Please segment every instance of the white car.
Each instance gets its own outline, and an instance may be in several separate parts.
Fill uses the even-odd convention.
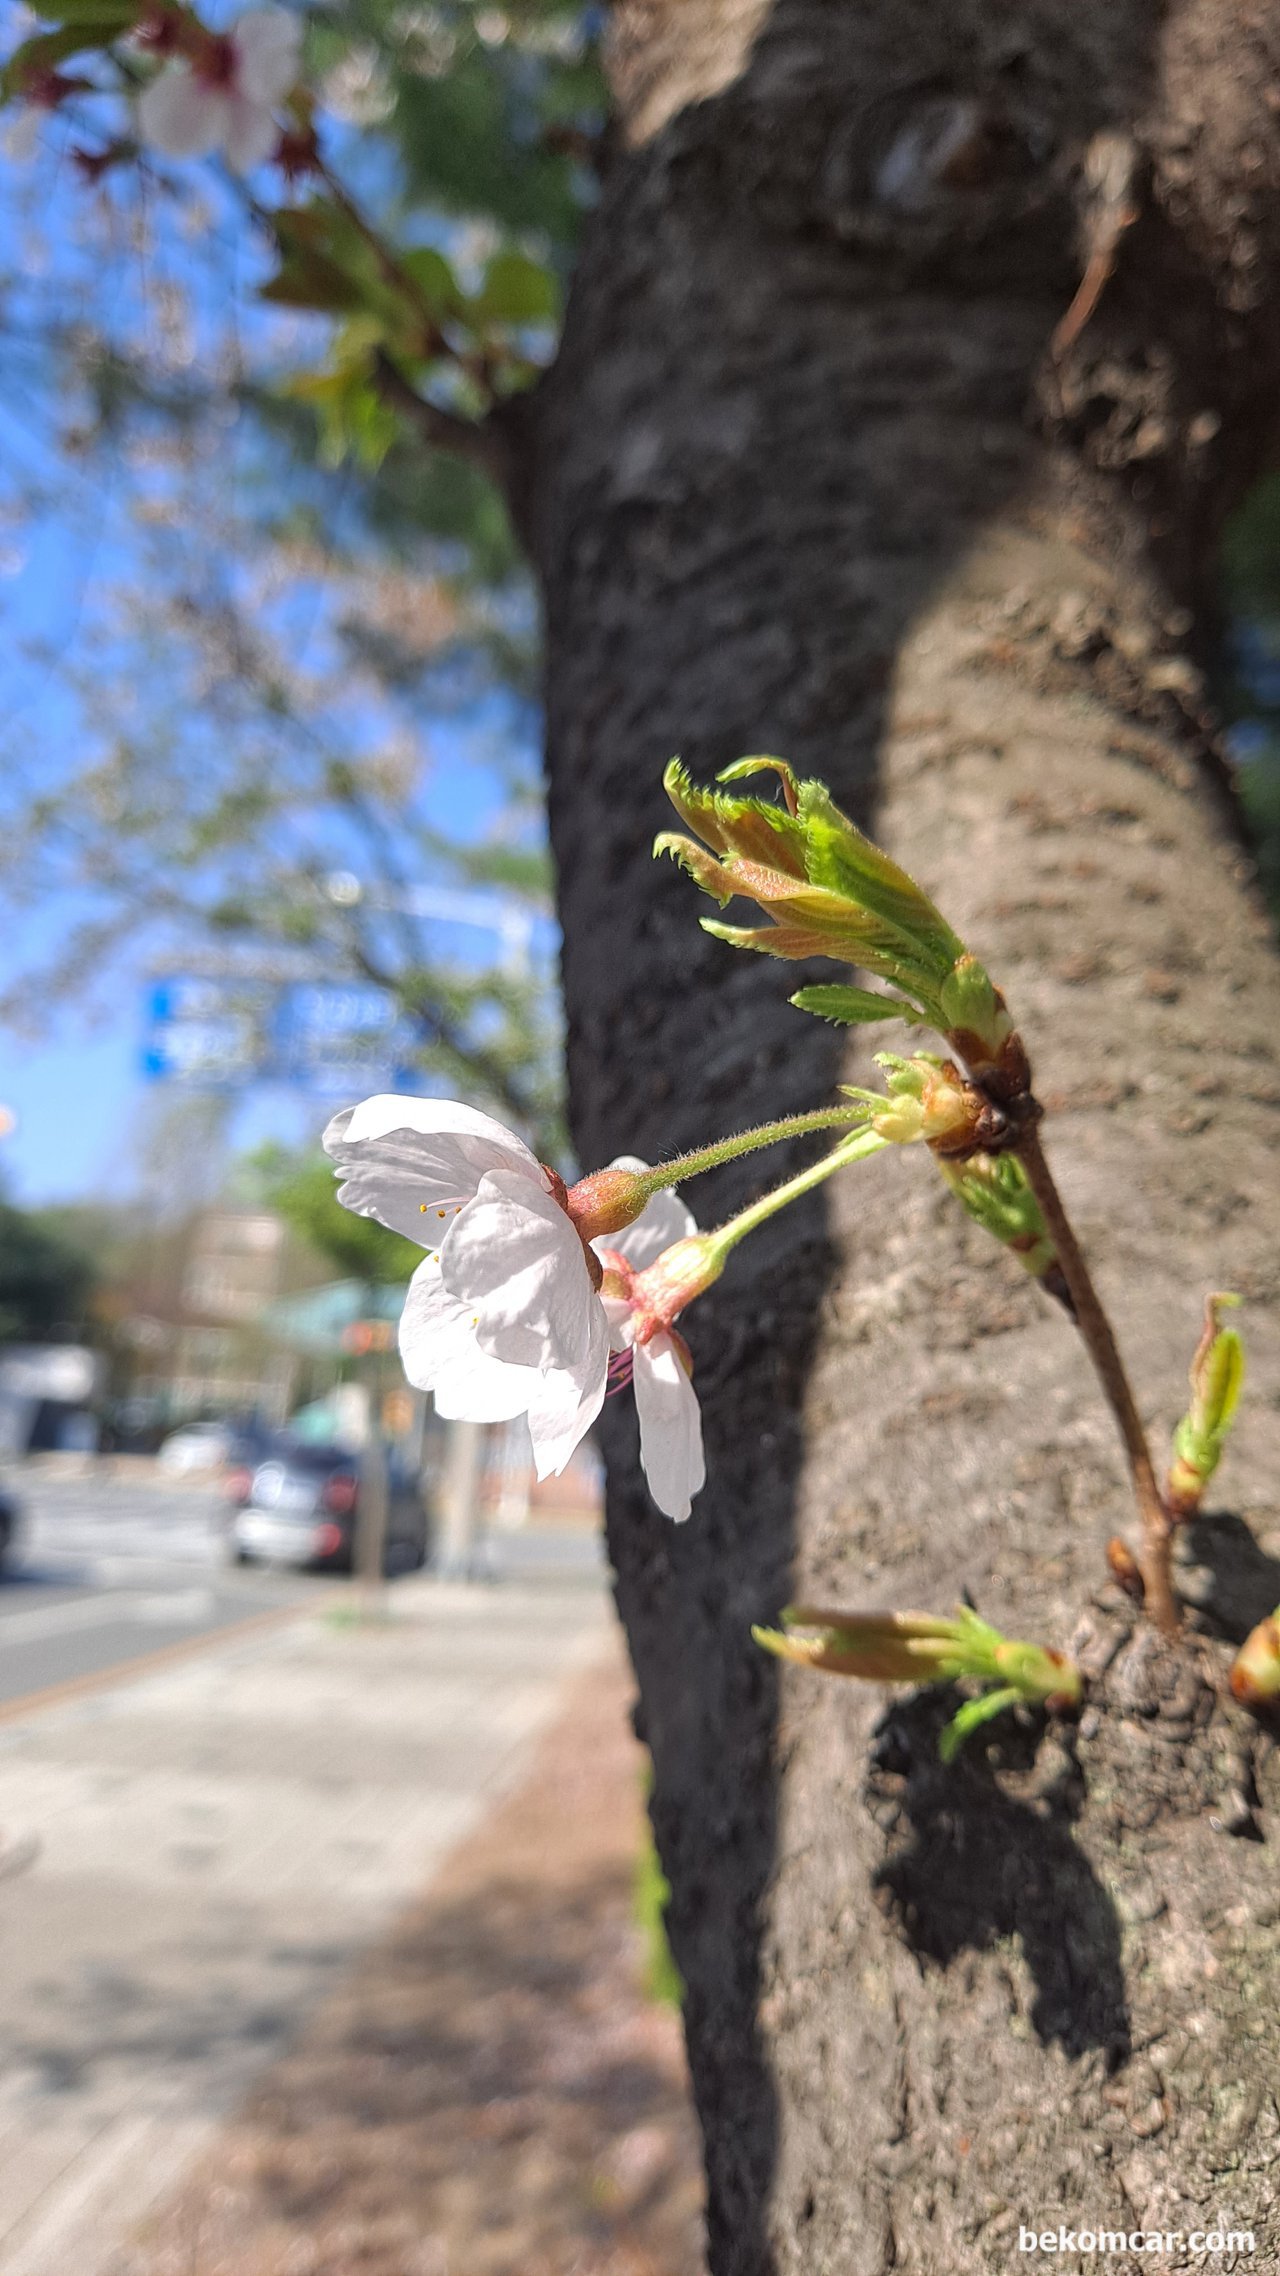
[[[178,1474],[215,1471],[222,1468],[230,1458],[235,1436],[227,1424],[215,1421],[190,1424],[172,1433],[161,1444],[157,1458],[160,1467]]]

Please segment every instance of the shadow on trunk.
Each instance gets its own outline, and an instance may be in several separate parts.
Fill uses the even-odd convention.
[[[939,1760],[938,1739],[960,1698],[948,1685],[892,1706],[877,1729],[865,1800],[891,1851],[875,1878],[876,1892],[917,1958],[946,1969],[967,1952],[982,1953],[1015,1938],[1037,1991],[1029,2017],[1042,2046],[1057,2043],[1071,2057],[1098,2049],[1112,2071],[1130,2055],[1131,2035],[1116,1908],[1071,1832],[1085,1791],[1068,1735],[1043,1746],[1044,1718],[1005,1716],[1000,1731],[982,1743],[971,1741],[951,1766]]]

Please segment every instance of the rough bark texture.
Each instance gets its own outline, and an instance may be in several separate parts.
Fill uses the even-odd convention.
[[[551,823],[562,888],[573,1123],[583,1162],[671,1148],[827,1096],[852,1063],[843,1039],[785,1006],[800,974],[707,940],[690,884],[647,863],[663,760],[677,749],[701,772],[758,749],[820,774],[926,884],[1009,991],[1051,1112],[1045,1136],[1159,1439],[1177,1416],[1206,1287],[1245,1294],[1254,1388],[1222,1481],[1232,1506],[1193,1531],[1187,1587],[1205,1606],[1204,1666],[1279,1598],[1276,966],[1200,712],[1201,575],[1221,512],[1260,460],[1280,369],[1276,7],[1138,0],[776,0],[772,9],[633,1],[618,24],[619,85],[632,145],[614,166],[576,285],[559,368],[542,396],[531,513],[548,614]],[[679,1532],[646,1502],[620,1401],[610,1420],[609,1541],[637,1674],[708,2164],[710,2265],[719,2274],[988,2270],[1015,2262],[1018,2227],[1253,2228],[1264,2267],[1280,2149],[1275,2054],[1280,2017],[1280,1777],[1265,1743],[1102,1599],[1079,1634],[1096,1692],[1075,1738],[1008,1732],[944,1777],[934,1762],[935,1703],[898,1705],[766,1663],[747,1634],[791,1597],[947,1608],[963,1589],[1010,1631],[1065,1641],[1098,1589],[1105,1537],[1129,1522],[1119,1445],[1067,1323],[958,1213],[923,1157],[884,1158],[761,1233],[687,1323],[707,1416],[710,1483]],[[774,1179],[777,1163],[728,1171],[691,1194],[706,1222]]]

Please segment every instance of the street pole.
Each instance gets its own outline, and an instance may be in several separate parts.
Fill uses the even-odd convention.
[[[384,1570],[388,1522],[389,1483],[387,1450],[381,1424],[381,1358],[373,1352],[366,1388],[367,1414],[365,1441],[360,1457],[353,1560],[366,1618],[379,1617],[385,1609]]]
[[[441,1491],[442,1523],[440,1571],[449,1578],[474,1578],[480,1482],[485,1426],[480,1423],[451,1422]]]

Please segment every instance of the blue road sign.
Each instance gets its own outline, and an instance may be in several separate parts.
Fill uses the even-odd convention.
[[[243,1087],[258,1080],[286,1083],[325,1097],[345,1097],[414,1079],[406,1067],[413,1036],[393,996],[372,986],[311,981],[286,981],[177,975],[153,983],[146,998],[142,1070],[147,1077],[203,1088]]]

